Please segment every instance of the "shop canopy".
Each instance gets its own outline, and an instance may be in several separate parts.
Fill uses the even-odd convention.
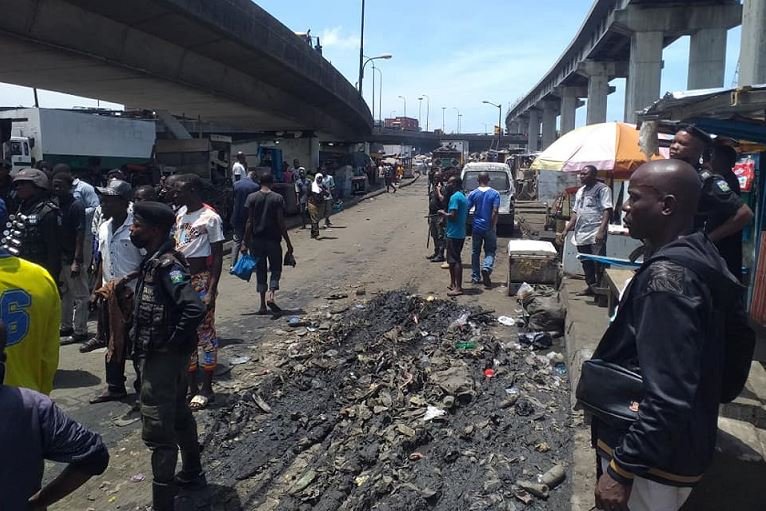
[[[612,122],[589,125],[568,132],[537,156],[530,168],[534,170],[549,170],[569,172],[577,172],[589,165],[593,165],[600,171],[608,171],[611,176],[617,179],[628,179],[633,170],[648,160],[639,147],[639,133],[633,124]],[[659,153],[651,159],[662,159]]]
[[[655,122],[666,125],[678,123],[692,124],[705,131],[718,136],[730,138],[742,143],[766,144],[766,123],[764,116],[766,109],[766,85],[698,90],[669,93],[637,115],[640,123]]]

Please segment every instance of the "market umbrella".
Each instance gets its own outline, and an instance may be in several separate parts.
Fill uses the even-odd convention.
[[[639,133],[633,124],[612,122],[589,125],[571,131],[560,138],[539,155],[529,168],[536,170],[549,170],[569,172],[577,172],[587,165],[592,165],[601,171],[610,171],[610,175],[616,179],[628,179],[633,170],[648,160],[639,147]],[[662,159],[662,155],[656,154],[651,159]]]

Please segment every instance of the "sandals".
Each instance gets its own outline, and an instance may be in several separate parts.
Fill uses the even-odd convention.
[[[268,308],[272,310],[273,312],[278,313],[282,312],[282,309],[273,301],[266,303]]]
[[[79,349],[80,353],[88,353],[97,349],[108,346],[106,342],[95,337],[90,339],[81,345]]]
[[[197,411],[205,409],[211,403],[215,401],[214,395],[208,396],[201,394],[197,394],[190,400],[189,406],[192,411]]]
[[[105,391],[105,392],[89,400],[89,404],[95,404],[113,401],[119,401],[126,398],[127,394],[126,392],[118,393],[114,393],[109,391]]]

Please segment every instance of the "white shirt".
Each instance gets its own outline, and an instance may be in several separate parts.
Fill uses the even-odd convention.
[[[186,208],[182,208],[177,216],[175,235],[176,249],[188,258],[207,257],[211,255],[211,244],[223,241],[224,237],[221,218],[211,207],[204,206],[198,210],[188,214]]]
[[[239,176],[240,178],[245,175],[246,171],[244,165],[238,161],[233,164],[232,169],[232,180],[236,182],[237,181],[236,177]]]
[[[588,189],[584,186],[577,191],[574,204],[572,210],[577,216],[572,243],[576,245],[587,245],[595,243],[596,236],[601,224],[604,210],[613,208],[611,194],[611,190],[604,183],[598,182]]]
[[[117,229],[113,229],[113,219],[109,219],[101,224],[98,230],[98,245],[102,260],[102,286],[112,280],[121,278],[139,269],[145,255],[145,251],[138,249],[130,239],[130,227],[133,222],[133,212],[128,212],[125,220]],[[135,287],[135,279],[129,283],[130,287]]]

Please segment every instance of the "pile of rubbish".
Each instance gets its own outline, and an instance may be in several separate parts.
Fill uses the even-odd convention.
[[[414,296],[396,290],[355,305],[333,317],[326,328],[314,328],[294,339],[285,331],[285,355],[257,386],[232,395],[226,405],[207,416],[203,445],[208,479],[220,486],[236,489],[237,504],[218,501],[221,509],[254,509],[264,504],[268,509],[342,511],[373,509],[378,511],[562,509],[568,506],[571,489],[565,474],[571,458],[571,444],[568,381],[560,370],[563,358],[552,353],[546,357],[523,345],[488,312],[437,299]],[[292,317],[293,327],[304,326]]]

